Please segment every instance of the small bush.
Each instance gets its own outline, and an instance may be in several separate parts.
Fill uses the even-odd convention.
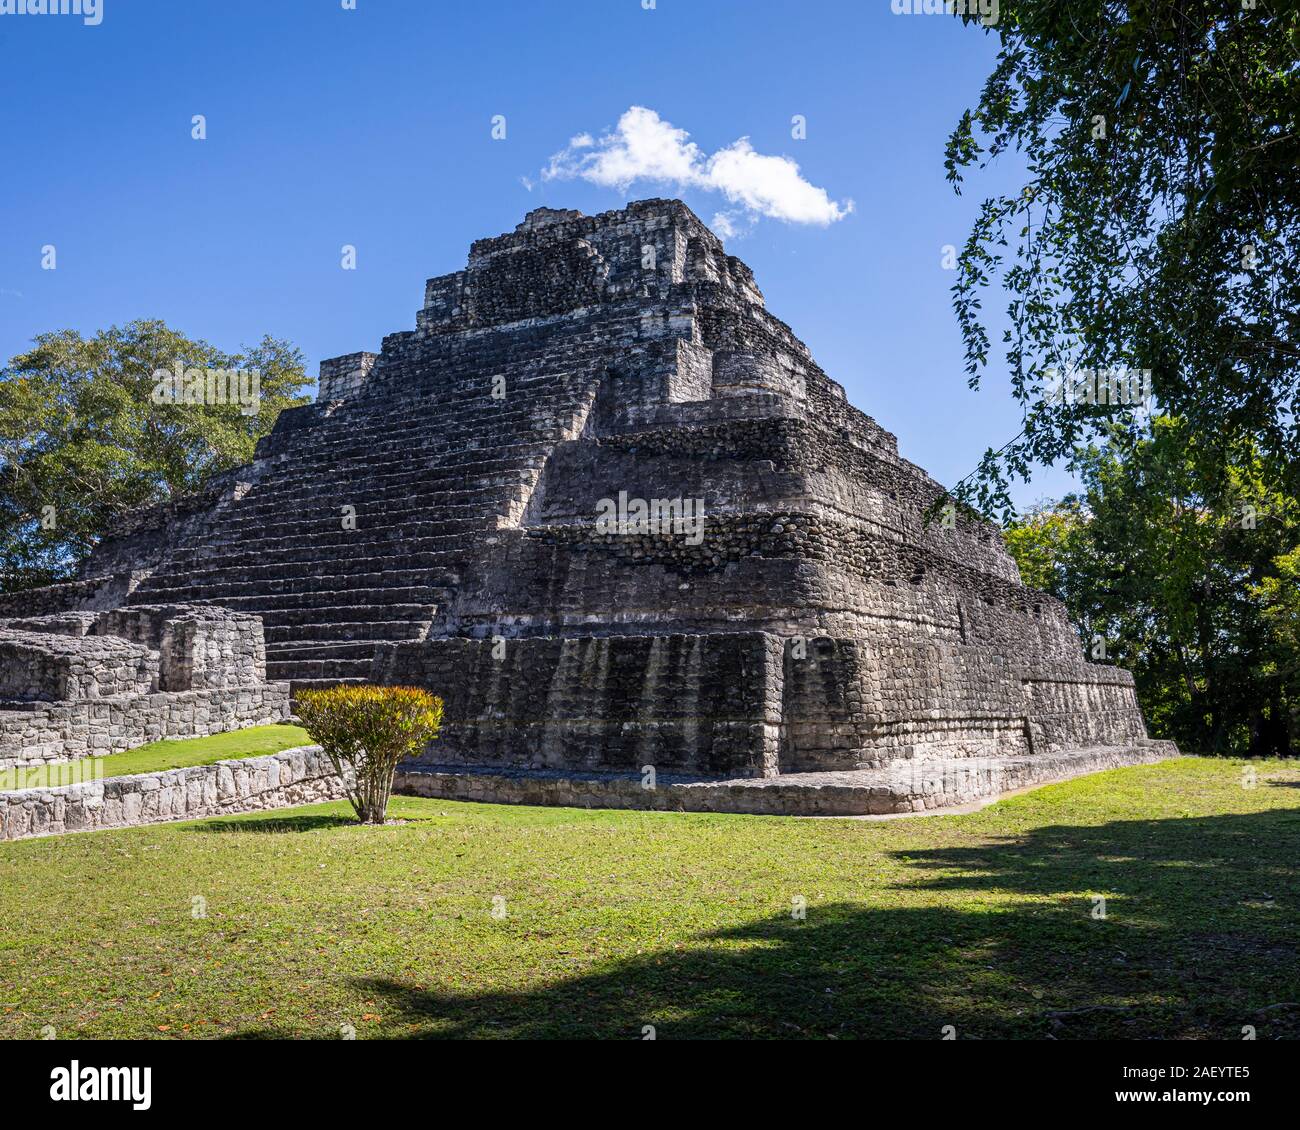
[[[353,781],[347,794],[362,824],[384,824],[397,763],[419,751],[439,733],[443,711],[443,700],[415,687],[343,686],[319,690],[306,690],[298,693],[296,710],[304,728],[323,749],[345,782]]]

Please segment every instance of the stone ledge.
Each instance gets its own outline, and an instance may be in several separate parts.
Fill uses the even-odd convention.
[[[97,780],[52,788],[38,788],[0,792],[0,842],[81,831],[128,827],[302,805],[337,799],[345,795],[342,781],[319,746],[304,746],[261,757],[220,761],[209,765]]]
[[[640,774],[626,774],[424,766],[398,773],[394,791],[402,794],[484,802],[580,807],[808,816],[853,816],[928,813],[992,800],[1007,793],[1107,769],[1154,763],[1179,755],[1172,742],[1151,741],[1123,746],[1100,746],[1021,757],[900,760],[883,769],[785,774],[773,777],[720,779],[659,774],[655,790],[642,789]]]

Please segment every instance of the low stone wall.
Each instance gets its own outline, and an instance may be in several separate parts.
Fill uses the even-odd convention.
[[[315,803],[344,797],[343,782],[318,746],[305,746],[266,756],[140,775],[105,779],[54,788],[37,788],[0,793],[0,841],[192,819]]]
[[[1102,770],[1151,763],[1179,755],[1172,742],[1149,741],[1129,746],[1091,748],[1051,754],[998,758],[930,758],[896,761],[884,768],[830,772],[798,772],[763,778],[693,779],[660,775],[653,789],[644,788],[640,775],[536,770],[468,769],[448,766],[420,768],[397,773],[395,791],[409,795],[497,803],[577,807],[806,816],[856,816],[936,812],[991,799],[1026,787],[1058,781]]]
[[[120,752],[160,739],[200,737],[253,726],[287,721],[290,716],[289,683],[283,682],[247,687],[105,697],[75,701],[22,703],[0,710],[0,769]]]

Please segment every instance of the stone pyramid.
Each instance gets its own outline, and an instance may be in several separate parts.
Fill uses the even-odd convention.
[[[540,207],[510,233],[473,243],[465,269],[429,280],[414,329],[388,335],[379,350],[322,362],[318,402],[283,413],[251,464],[225,476],[201,497],[135,515],[105,539],[85,569],[79,600],[150,605],[212,603],[263,618],[269,678],[302,687],[356,679],[427,686],[446,699],[446,731],[406,786],[421,792],[511,799],[802,812],[895,811],[964,802],[1017,785],[1168,755],[1173,747],[1148,740],[1128,672],[1083,662],[1079,641],[1058,601],[1023,585],[995,527],[967,518],[933,520],[943,487],[898,454],[895,437],[850,404],[789,328],[768,312],[751,272],[678,200],[645,200],[595,217]]]

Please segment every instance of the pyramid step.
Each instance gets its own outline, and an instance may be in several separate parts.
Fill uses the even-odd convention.
[[[322,605],[309,608],[287,609],[267,609],[260,613],[265,628],[289,628],[301,625],[371,623],[381,620],[415,622],[428,621],[435,606],[431,604],[403,604],[394,602],[375,604]]]
[[[220,602],[235,611],[246,611],[263,615],[299,611],[310,614],[317,610],[340,609],[350,607],[419,608],[424,609],[435,608],[447,600],[450,588],[425,585],[391,588],[364,588],[352,590],[324,590],[277,594],[272,597],[264,595],[225,595]]]
[[[324,538],[315,542],[305,538],[302,544],[282,545],[279,538],[239,539],[229,543],[204,542],[174,553],[166,561],[157,575],[194,575],[219,569],[228,574],[233,567],[260,567],[278,562],[299,563],[314,561],[319,564],[332,557],[341,571],[352,571],[356,562],[391,559],[397,551],[405,558],[419,553],[421,561],[436,562],[452,560],[455,556],[473,548],[476,540],[462,534],[446,537],[373,541],[337,542]],[[492,528],[484,527],[474,533],[487,536]]]
[[[339,658],[318,658],[314,659],[297,659],[285,661],[267,660],[268,679],[274,681],[286,681],[295,682],[301,679],[344,679],[363,681],[368,679],[371,668],[371,659]]]
[[[268,662],[287,664],[301,660],[356,659],[369,663],[379,642],[374,640],[350,641],[313,642],[293,641],[268,645]]]
[[[302,643],[310,641],[403,640],[420,638],[427,631],[429,621],[395,620],[375,620],[357,622],[335,623],[295,624],[264,627],[265,637],[268,645],[281,642]]]
[[[418,553],[339,561],[327,573],[321,570],[329,564],[318,560],[297,560],[258,565],[217,565],[210,568],[185,571],[175,575],[154,573],[147,585],[143,581],[137,591],[173,586],[198,588],[218,583],[234,586],[252,583],[271,583],[270,591],[274,591],[274,583],[305,577],[382,577],[402,573],[409,580],[425,580],[447,563],[447,555]]]
[[[397,551],[403,556],[419,554],[423,560],[433,560],[476,549],[481,538],[503,528],[504,506],[501,514],[484,515],[469,528],[445,531],[404,536],[400,531],[384,531],[380,537],[372,530],[339,531],[330,524],[315,535],[305,532],[282,536],[271,530],[239,536],[224,531],[208,532],[203,539],[173,551],[164,561],[165,567],[183,570],[214,567],[218,563],[229,564],[237,556],[240,563],[257,564],[255,558],[276,555],[275,560],[312,559],[302,551],[316,549],[338,558],[340,563],[362,560],[392,558]]]
[[[384,571],[365,573],[316,573],[287,576],[270,573],[263,577],[218,581],[204,584],[186,583],[177,578],[159,578],[156,573],[148,585],[142,582],[127,600],[130,605],[153,603],[182,602],[193,600],[220,603],[227,598],[240,596],[262,600],[274,600],[281,596],[383,589],[390,585],[395,588],[426,584],[432,575],[430,569],[391,569]],[[445,573],[437,572],[433,576],[444,577]]]

